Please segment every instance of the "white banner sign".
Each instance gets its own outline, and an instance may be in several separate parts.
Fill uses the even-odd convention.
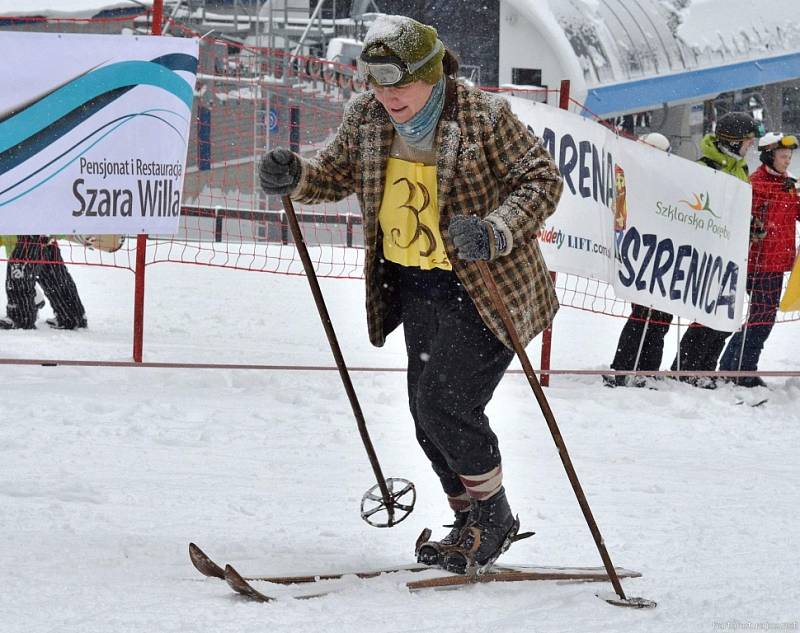
[[[638,156],[644,151],[647,156],[627,161],[624,174],[628,206],[627,221],[618,230],[618,264],[613,283],[615,293],[618,297],[688,318],[719,330],[734,331],[743,321],[743,299],[745,294],[751,205],[751,188],[741,180],[699,164],[627,141],[622,142],[632,147],[630,156]]]
[[[3,85],[14,87],[0,92],[0,231],[4,234],[100,234],[177,233],[198,57],[197,40],[167,37],[0,32],[1,77]]]
[[[557,210],[546,222],[538,236],[541,249],[550,270],[571,273],[610,282],[614,272],[614,253],[613,208],[615,197],[614,167],[619,161],[615,151],[619,142],[618,138],[604,127],[585,118],[545,105],[518,98],[510,97],[510,101],[514,112],[542,141],[555,160],[564,179],[564,190]]]
[[[601,280],[611,284],[619,298],[672,313],[717,329],[733,331],[741,324],[747,265],[751,195],[749,184],[729,175],[636,142],[618,137],[604,126],[562,110],[513,97],[509,99],[516,114],[539,136],[558,164],[566,185],[557,210],[537,235],[549,269]]]

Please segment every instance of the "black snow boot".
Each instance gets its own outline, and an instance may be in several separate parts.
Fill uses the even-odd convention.
[[[620,386],[625,386],[625,376],[617,375],[603,375],[602,378],[604,386],[608,387],[613,388]]]
[[[733,379],[734,385],[750,388],[763,387],[767,387],[766,383],[758,376],[741,376]]]
[[[0,329],[8,330],[17,329],[36,329],[35,324],[19,324],[17,321],[7,316],[5,317],[0,317]]]
[[[68,330],[88,328],[88,324],[87,319],[83,316],[73,319],[67,319],[63,320],[59,317],[55,317],[46,319],[46,323],[53,329]]]
[[[494,562],[510,545],[516,536],[519,529],[519,521],[512,513],[507,500],[505,491],[502,487],[499,492],[487,500],[479,501],[473,506],[469,523],[463,530],[457,544],[447,549],[442,566],[448,571],[459,574],[472,573],[481,573],[489,569]]]
[[[469,522],[471,514],[471,510],[455,512],[455,521],[450,525],[446,525],[443,527],[451,527],[450,531],[445,537],[438,541],[429,541],[431,531],[426,528],[417,540],[416,549],[417,562],[425,565],[434,566],[441,566],[444,558],[444,553],[446,549],[455,545],[459,540],[462,531]]]

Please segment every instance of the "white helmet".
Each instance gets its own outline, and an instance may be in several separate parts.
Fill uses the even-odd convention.
[[[798,144],[797,137],[793,135],[788,135],[781,133],[768,132],[758,140],[758,148],[761,150],[772,150],[781,148],[796,149],[798,148]]]
[[[656,132],[651,132],[641,136],[639,140],[651,146],[666,152],[669,152],[671,148],[671,144],[667,137],[660,133]]]

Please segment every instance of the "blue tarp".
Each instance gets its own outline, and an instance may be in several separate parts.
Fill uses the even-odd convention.
[[[584,114],[605,117],[627,113],[641,112],[658,108],[665,103],[699,102],[707,98],[712,98],[721,93],[797,79],[800,75],[800,52],[767,58],[659,76],[627,82],[607,85],[590,89],[587,95]]]

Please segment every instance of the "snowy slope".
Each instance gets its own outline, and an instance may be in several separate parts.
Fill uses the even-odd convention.
[[[339,632],[508,632],[621,631],[663,632],[729,630],[738,623],[795,624],[800,620],[796,541],[800,379],[771,379],[772,393],[762,394],[726,387],[713,393],[671,384],[658,391],[602,388],[597,378],[556,378],[547,393],[614,563],[642,571],[644,578],[624,582],[627,592],[659,601],[657,610],[641,612],[613,608],[593,596],[608,585],[546,583],[486,586],[410,595],[402,588],[407,576],[342,581],[340,593],[320,599],[260,605],[243,602],[218,581],[200,578],[187,560],[186,545],[193,539],[221,562],[232,562],[244,573],[300,573],[382,566],[409,561],[419,530],[449,520],[437,483],[415,444],[400,372],[354,372],[353,378],[385,475],[413,479],[420,493],[415,512],[401,525],[384,531],[365,525],[358,516],[359,497],[374,481],[336,372],[85,368],[2,365],[4,419],[0,429],[0,556],[8,573],[0,597],[0,630],[12,633],[200,631]],[[146,360],[332,364],[304,278],[224,271],[195,266],[160,264],[148,268]],[[557,565],[600,565],[600,561],[529,387],[520,375],[507,375],[488,411],[502,444],[509,497],[524,526],[538,535],[512,547],[504,561]],[[129,359],[131,272],[72,266],[89,314],[88,332],[27,331],[1,332],[3,355],[31,356],[31,348],[55,357]],[[361,281],[325,281],[322,286],[350,365],[404,366],[401,336],[395,333],[384,350],[371,349],[366,341]],[[607,367],[622,321],[564,308],[555,326],[556,367]],[[765,352],[765,368],[796,368],[797,324],[777,326]],[[756,409],[736,402],[769,395],[769,403]],[[283,597],[301,590],[281,587],[271,591]]]

